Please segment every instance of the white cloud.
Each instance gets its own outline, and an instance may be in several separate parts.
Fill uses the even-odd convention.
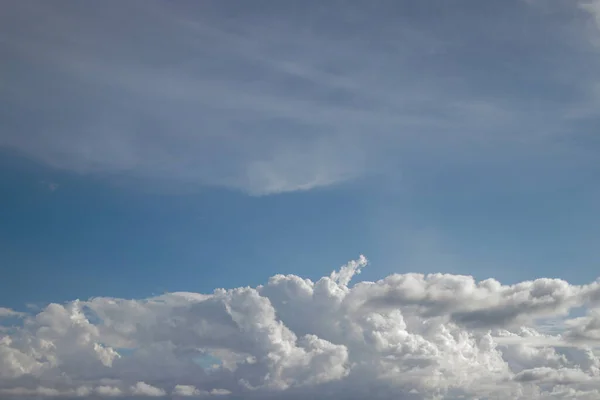
[[[44,387],[38,387],[34,389],[29,389],[18,387],[19,388],[5,389],[0,389],[0,393],[7,395],[24,396],[32,396],[55,397],[61,394],[58,390],[50,388]]]
[[[228,390],[224,389],[214,389],[209,393],[212,395],[218,396],[222,396],[231,394],[232,393]]]
[[[115,387],[102,385],[95,388],[95,393],[103,397],[119,397],[123,395],[123,393],[119,388]]]
[[[222,389],[216,388],[209,391],[201,390],[192,385],[176,385],[171,394],[175,397],[195,397],[218,396],[226,396],[231,394],[232,392],[226,389]]]
[[[0,318],[17,317],[23,316],[25,314],[18,312],[17,312],[9,308],[4,307],[0,307]]]
[[[594,20],[598,28],[600,29],[600,0],[578,0],[579,7],[584,10],[590,13]]]
[[[131,388],[131,393],[134,395],[143,396],[158,397],[165,396],[166,392],[163,390],[150,385],[143,382],[137,382],[136,385]]]
[[[443,274],[395,274],[376,282],[349,283],[367,262],[363,256],[315,282],[292,275],[276,275],[263,286],[215,290],[213,294],[175,293],[139,300],[100,298],[46,306],[39,314],[25,316],[22,326],[8,327],[0,340],[0,393],[17,398],[38,397],[184,397],[305,398],[310,397],[355,399],[364,398],[439,399],[478,398],[546,399],[591,398],[600,390],[600,337],[596,334],[600,288],[599,282],[575,286],[564,281],[543,279],[506,286],[494,280],[475,281],[472,277]],[[558,331],[540,332],[547,317],[562,321]],[[571,318],[568,311],[582,307],[589,310],[587,316]]]
[[[565,324],[567,328],[565,335],[572,340],[585,342],[589,341],[593,342],[600,341],[600,308],[589,309],[586,316],[575,318],[565,321]]]
[[[186,396],[184,397],[193,396],[199,396],[203,393],[194,387],[196,386],[190,385],[176,385],[173,391],[173,395],[176,396]]]

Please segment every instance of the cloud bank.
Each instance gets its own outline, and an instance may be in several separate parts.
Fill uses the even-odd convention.
[[[216,290],[211,294],[179,292],[138,300],[102,297],[48,305],[36,312],[3,324],[0,334],[0,395],[4,398],[162,398],[361,399],[366,398],[395,399],[597,399],[600,395],[600,281],[578,286],[556,279],[539,279],[506,286],[493,279],[476,282],[472,277],[443,274],[394,274],[376,282],[349,283],[368,263],[363,256],[315,282],[293,275],[275,275],[264,286]],[[3,308],[4,317],[15,313]]]

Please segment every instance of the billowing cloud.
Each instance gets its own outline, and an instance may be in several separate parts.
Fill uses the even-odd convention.
[[[45,306],[39,313],[27,315],[19,325],[5,325],[0,340],[0,393],[7,398],[86,398],[107,397],[217,398],[327,399],[396,398],[405,399],[465,399],[488,398],[539,399],[595,398],[600,392],[600,363],[597,302],[599,290],[598,281],[583,286],[546,278],[506,286],[495,280],[475,281],[472,277],[441,274],[395,274],[376,282],[350,282],[368,263],[363,256],[315,282],[295,275],[275,275],[264,286],[216,290],[210,294],[179,292],[138,300],[101,297]],[[547,332],[545,320],[555,318],[558,328]],[[587,309],[583,318],[572,314]]]
[[[600,340],[600,308],[593,308],[588,311],[586,316],[575,318],[565,321],[567,328],[565,333],[571,340],[588,341],[595,342]]]

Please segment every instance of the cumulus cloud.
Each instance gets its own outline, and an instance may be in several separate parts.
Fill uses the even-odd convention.
[[[166,396],[166,392],[163,390],[150,385],[144,382],[137,382],[131,389],[132,394],[141,396],[158,397]]]
[[[567,328],[565,333],[571,340],[586,341],[600,341],[600,308],[589,309],[586,316],[575,318],[565,321],[565,324]]]
[[[335,398],[466,399],[487,398],[537,399],[595,398],[600,391],[600,362],[598,326],[598,281],[585,285],[573,285],[561,280],[541,279],[506,286],[492,279],[476,282],[472,277],[441,274],[394,274],[376,282],[350,282],[368,263],[363,256],[315,282],[295,275],[276,275],[262,286],[215,290],[212,294],[180,292],[136,300],[102,297],[48,305],[38,313],[24,316],[20,325],[5,325],[0,341],[0,395],[10,398],[134,397],[191,398]],[[552,317],[562,321],[558,332],[543,332],[543,320]],[[572,316],[573,310],[589,310],[583,317]]]

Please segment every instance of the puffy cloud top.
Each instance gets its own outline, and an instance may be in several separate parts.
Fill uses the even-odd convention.
[[[600,398],[600,358],[596,347],[600,338],[600,284],[576,285],[557,279],[540,279],[506,286],[493,279],[476,282],[472,277],[441,274],[395,274],[376,282],[349,283],[368,263],[363,256],[315,282],[293,275],[275,275],[264,286],[214,290],[213,294],[173,293],[140,300],[101,298],[48,305],[35,315],[23,315],[2,308],[4,316],[21,316],[19,325],[3,325],[0,334],[0,393],[3,398],[91,398],[110,397],[133,398],[151,397],[176,398],[330,398],[471,399],[494,398],[533,399]]]

